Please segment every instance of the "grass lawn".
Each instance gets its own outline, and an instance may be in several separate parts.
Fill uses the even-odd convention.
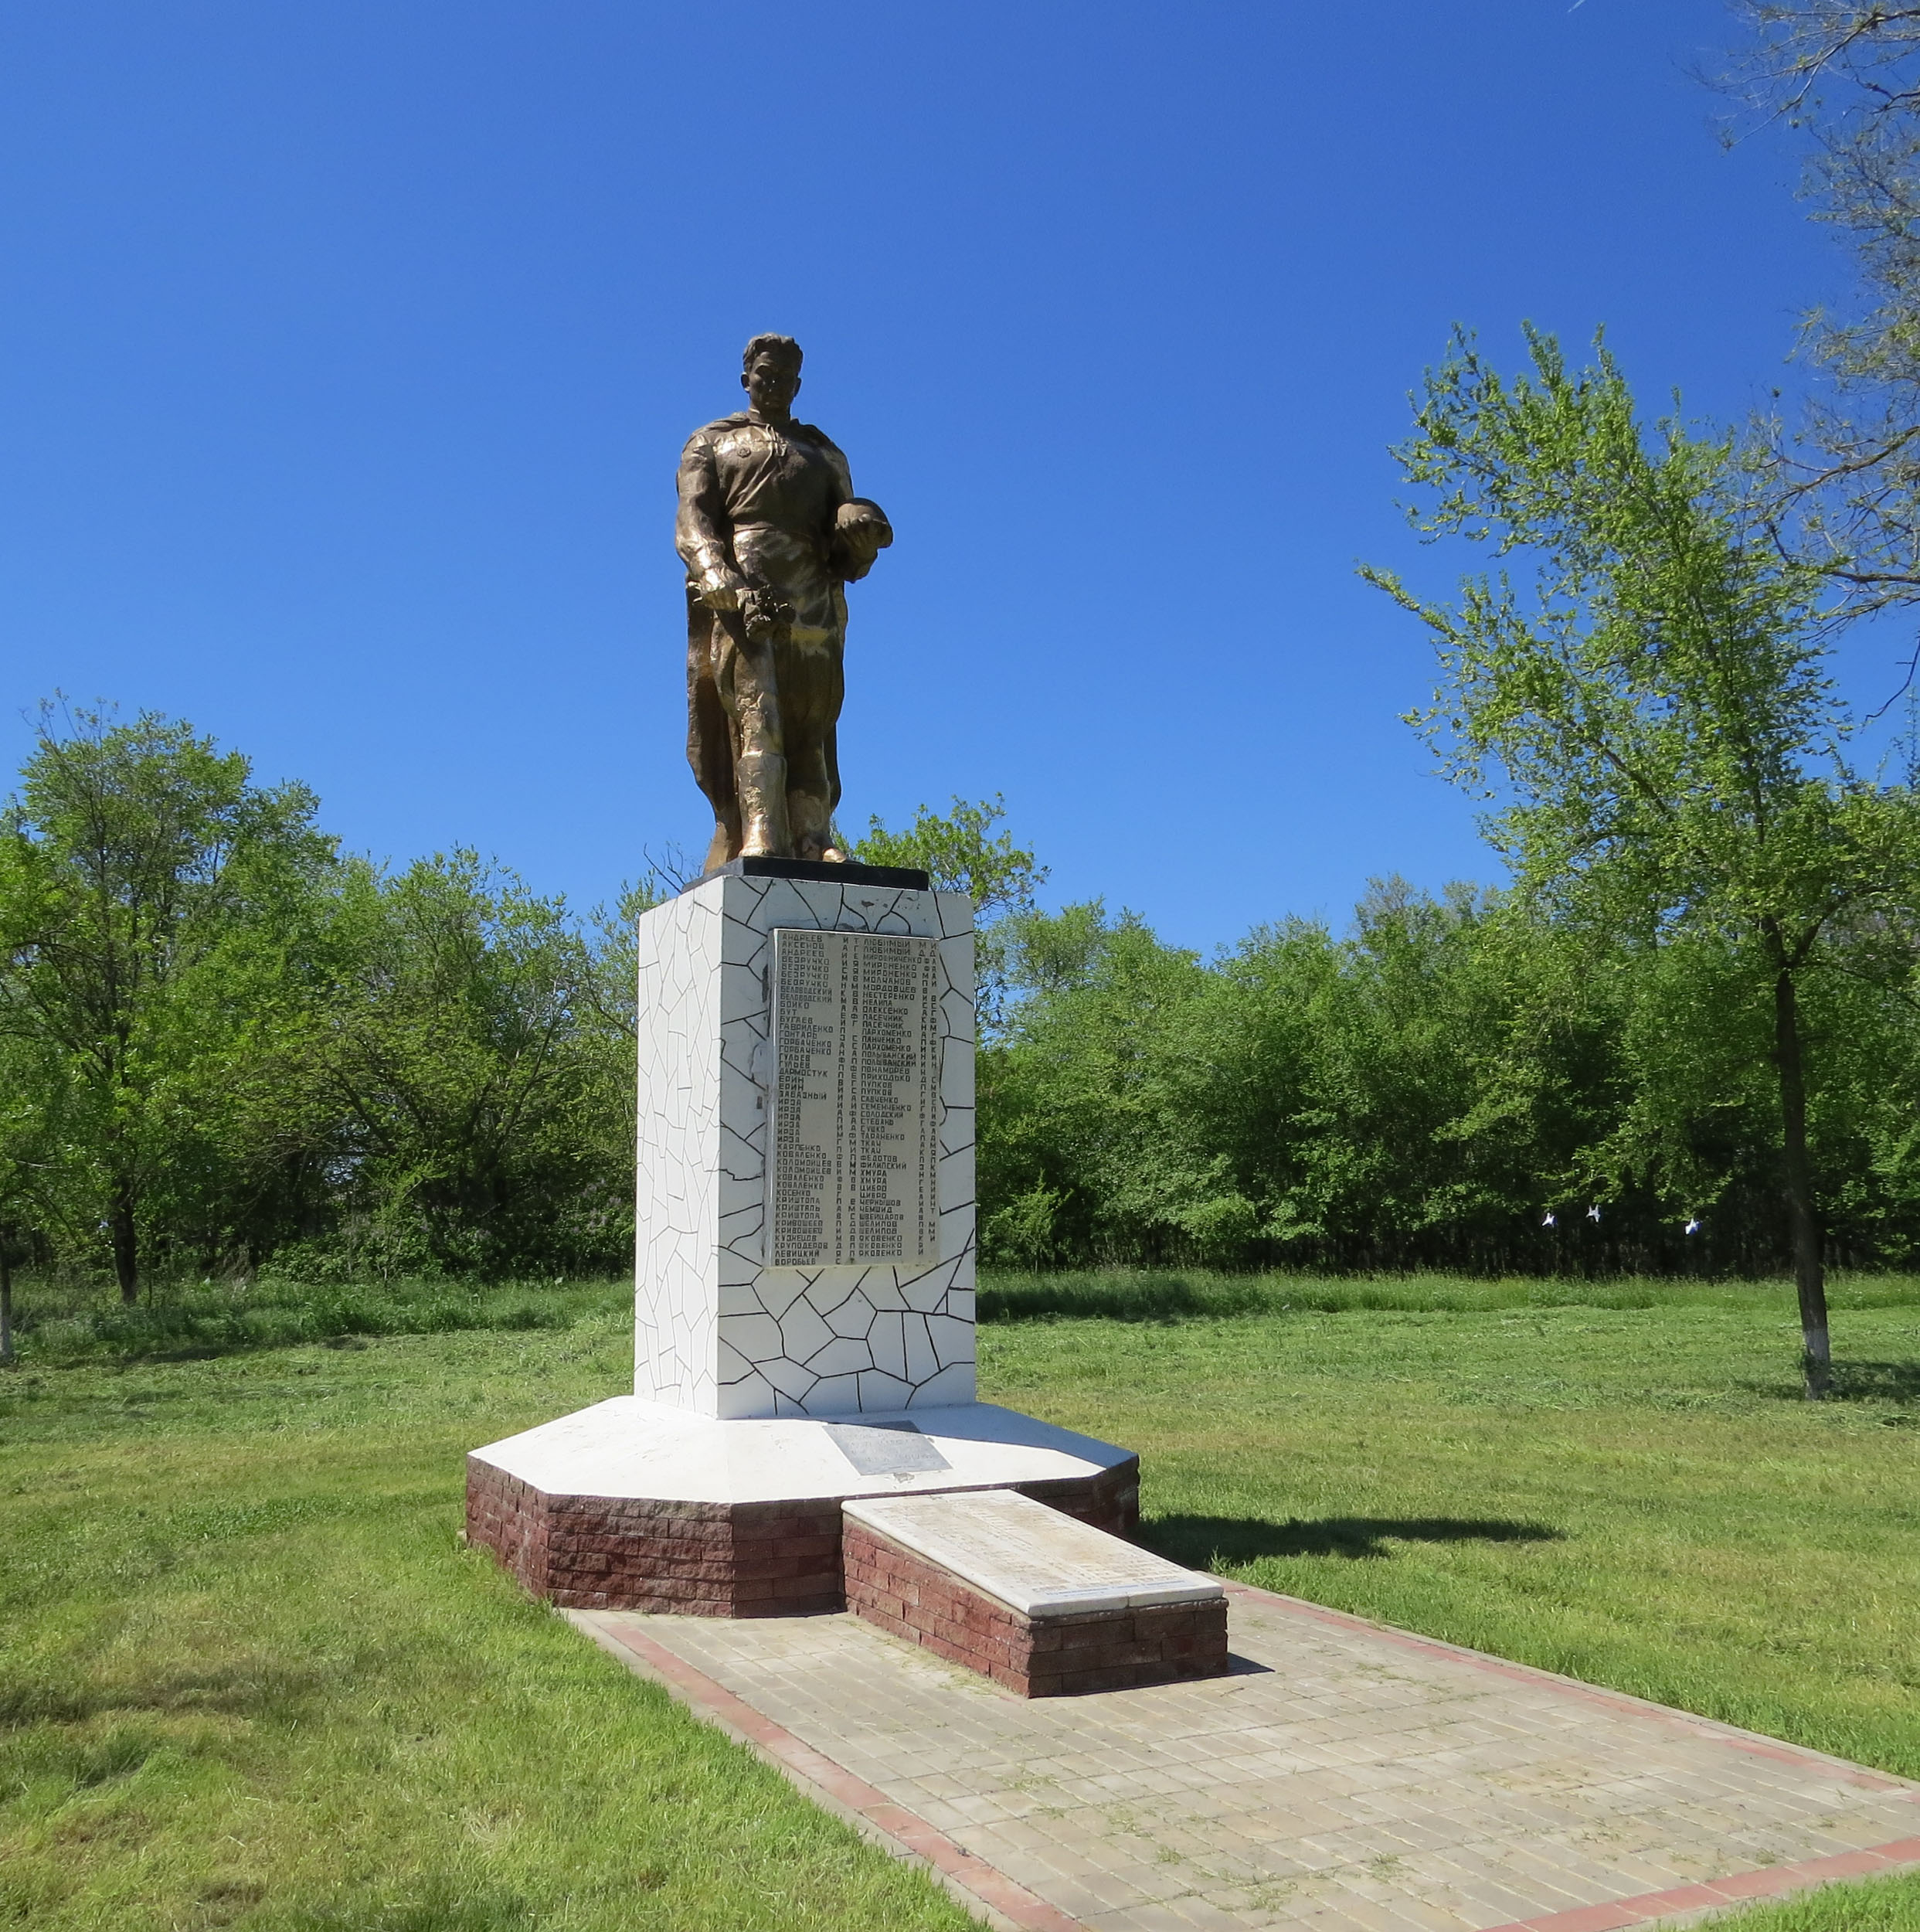
[[[481,1299],[416,1295],[418,1319],[368,1314],[345,1346],[287,1339],[329,1325],[284,1294],[267,1311],[202,1297],[145,1318],[29,1308],[22,1366],[0,1376],[0,1481],[7,1536],[0,1593],[0,1917],[46,1927],[279,1927],[411,1932],[547,1927],[957,1927],[968,1923],[942,1893],[870,1849],[535,1607],[456,1540],[464,1449],[627,1386],[630,1338],[620,1291],[570,1289]],[[980,1338],[984,1393],[1142,1451],[1148,1539],[1181,1560],[1920,1777],[1920,1284],[1854,1282],[1835,1294],[1842,1400],[1799,1401],[1790,1297],[1784,1290],[1230,1281],[1164,1275],[995,1282]],[[1741,1921],[1752,1929],[1920,1928],[1920,1883],[1837,1889]],[[156,1344],[199,1359],[128,1358]]]
[[[590,1645],[457,1540],[466,1449],[630,1385],[630,1318],[600,1313],[565,1331],[437,1332],[335,1347],[298,1345],[182,1362],[13,1370],[0,1381],[0,1920],[49,1932],[238,1926],[308,1932],[512,1932],[525,1928],[960,1928],[974,1923],[943,1893],[808,1804],[780,1778]]]
[[[1146,1539],[1177,1560],[1920,1778],[1920,1284],[1883,1280],[1845,1284],[1833,1294],[1842,1400],[1816,1406],[1799,1399],[1797,1325],[1790,1290],[1599,1285],[1584,1304],[1551,1304],[1579,1285],[1413,1282],[1393,1310],[1394,1284],[1101,1276],[1059,1283],[1052,1314],[1043,1281],[997,1284],[999,1304],[1047,1316],[982,1328],[982,1380],[998,1399],[1140,1451]],[[1920,1927],[1920,1879],[1835,1891],[1742,1921],[1744,1927]],[[1155,1314],[1252,1301],[1256,1312]]]

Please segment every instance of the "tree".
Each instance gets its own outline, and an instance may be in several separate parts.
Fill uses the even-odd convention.
[[[868,833],[852,847],[852,855],[859,862],[926,870],[937,889],[964,892],[972,899],[977,917],[984,920],[1031,906],[1036,889],[1047,877],[1048,869],[1037,862],[1033,852],[1015,845],[1010,832],[994,833],[994,828],[1005,816],[1004,799],[997,794],[992,801],[969,803],[955,796],[951,812],[940,816],[921,804],[910,826],[902,832],[891,832],[876,815],[870,820]]]
[[[935,889],[965,892],[973,900],[976,923],[977,1009],[982,1032],[991,1032],[1004,1022],[1007,988],[1006,966],[1010,923],[1032,910],[1035,893],[1048,874],[1031,850],[1015,845],[1011,832],[993,831],[1005,816],[1004,799],[997,794],[992,801],[969,803],[955,795],[951,812],[940,816],[921,804],[910,826],[899,833],[888,829],[877,815],[871,818],[868,835],[853,845],[851,855],[861,862],[923,870],[929,874]]]
[[[986,1044],[980,1063],[982,1240],[992,1258],[1038,1263],[1068,1258],[1166,1258],[1180,1247],[1229,1246],[1244,1210],[1230,1202],[1222,1213],[1221,1159],[1181,1126],[1179,1104],[1197,1010],[1207,991],[1207,971],[1192,953],[1164,946],[1136,916],[1110,920],[1098,903],[1065,908],[1058,915],[1030,913],[1013,923],[1009,965],[1021,998],[1010,1005],[1005,1030]]]
[[[596,980],[591,950],[558,900],[535,896],[516,878],[461,849],[384,879],[365,866],[352,869],[340,900],[340,978],[309,1041],[309,1078],[325,1114],[343,1121],[346,1206],[370,1216],[387,1257],[404,1264],[494,1273],[518,1267],[599,1265],[631,1247],[631,1034],[623,1027],[618,995]]]
[[[1812,142],[1805,183],[1817,217],[1842,231],[1856,250],[1862,299],[1850,313],[1816,311],[1806,316],[1803,337],[1815,379],[1804,415],[1796,423],[1769,422],[1759,443],[1773,488],[1770,519],[1776,539],[1818,560],[1857,613],[1920,602],[1920,7],[1858,4],[1858,0],[1739,0],[1755,36],[1730,83],[1765,115],[1799,128]]]
[[[333,863],[333,843],[313,828],[314,797],[301,786],[254,787],[246,759],[195,736],[189,726],[146,713],[128,725],[83,710],[60,719],[45,709],[20,793],[0,820],[0,1030],[57,1061],[67,1096],[61,1167],[72,1219],[104,1230],[122,1299],[137,1298],[142,1261],[144,1212],[156,1192],[180,1183],[205,1141],[212,1098],[262,1015],[260,984],[280,979],[282,938]]]
[[[1232,1149],[1242,1189],[1260,1205],[1262,1232],[1292,1257],[1333,1265],[1453,1265],[1490,1271],[1583,1260],[1540,1239],[1541,1206],[1564,1196],[1575,1149],[1596,1122],[1612,1125],[1604,1021],[1591,995],[1549,998],[1546,990],[1564,978],[1552,934],[1492,894],[1456,884],[1437,898],[1394,879],[1372,882],[1344,940],[1298,920],[1253,934],[1220,965],[1225,984],[1202,1094],[1209,1138]]]
[[[1460,886],[1438,900],[1393,879],[1372,886],[1344,938],[1302,919],[1259,929],[1209,964],[1160,942],[1134,917],[1111,920],[1097,903],[1025,915],[1014,926],[1009,1025],[981,1055],[980,1175],[983,1253],[1028,1266],[1084,1260],[1284,1263],[1317,1267],[1433,1266],[1538,1269],[1646,1259],[1646,1203],[1630,1199],[1602,1238],[1581,1218],[1561,1236],[1541,1232],[1540,1207],[1572,1192],[1583,1148],[1612,1130],[1619,1108],[1616,1010],[1607,975],[1572,969],[1566,939],[1493,896]]]
[[[1426,380],[1412,435],[1395,453],[1426,502],[1412,519],[1428,539],[1461,536],[1532,565],[1531,583],[1471,576],[1454,605],[1423,600],[1387,571],[1365,572],[1436,633],[1443,679],[1432,707],[1415,718],[1439,749],[1448,774],[1494,803],[1485,824],[1524,903],[1602,944],[1657,961],[1692,951],[1721,961],[1720,997],[1708,1007],[1674,1005],[1673,1051],[1769,1063],[1777,1104],[1774,1147],[1799,1291],[1808,1395],[1825,1393],[1830,1359],[1820,1213],[1809,1134],[1810,1097],[1819,1079],[1805,1020],[1809,985],[1826,974],[1860,975],[1897,997],[1912,979],[1920,882],[1920,817],[1910,785],[1881,786],[1851,771],[1839,749],[1847,722],[1825,672],[1821,573],[1779,554],[1747,497],[1731,438],[1691,434],[1676,420],[1643,427],[1623,375],[1602,345],[1593,369],[1572,375],[1552,339],[1529,330],[1532,375],[1504,382],[1463,335]]]
[[[58,1128],[61,1111],[58,1071],[52,1056],[19,1038],[0,1033],[0,1366],[14,1362],[13,1270],[29,1253],[29,1236],[46,1218],[47,1189],[57,1165]]]

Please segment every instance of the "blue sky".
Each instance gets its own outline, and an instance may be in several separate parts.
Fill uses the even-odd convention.
[[[5,5],[0,42],[0,751],[17,764],[36,701],[54,691],[178,715],[251,755],[262,778],[303,777],[347,845],[396,860],[466,842],[586,906],[670,845],[698,851],[709,827],[683,760],[681,590],[671,544],[673,467],[686,433],[736,404],[739,346],[756,329],[793,332],[808,352],[801,412],[840,440],[899,539],[852,597],[842,823],[996,791],[1053,872],[1049,896],[1133,906],[1179,942],[1207,947],[1288,912],[1344,918],[1368,876],[1490,877],[1470,815],[1398,716],[1427,692],[1431,653],[1419,629],[1353,576],[1361,558],[1445,580],[1404,529],[1387,447],[1456,320],[1513,361],[1523,317],[1582,342],[1602,322],[1643,395],[1728,417],[1783,379],[1799,311],[1847,292],[1844,259],[1793,198],[1797,158],[1772,134],[1725,149],[1696,67],[1720,65],[1738,29],[1718,0],[1463,0],[886,8],[561,0]],[[1895,638],[1858,645],[1847,675],[1874,702],[1898,682]]]

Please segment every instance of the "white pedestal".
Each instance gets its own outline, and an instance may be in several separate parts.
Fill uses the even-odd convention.
[[[640,925],[638,1170],[636,1302],[636,1394],[646,1400],[717,1419],[885,1413],[969,1404],[974,1400],[974,1277],[973,919],[965,895],[773,877],[717,876],[643,915]],[[796,1269],[766,1265],[768,1123],[774,1072],[770,1040],[773,935],[777,927],[901,935],[936,940],[943,1049],[939,1097],[939,1257],[931,1264]]]

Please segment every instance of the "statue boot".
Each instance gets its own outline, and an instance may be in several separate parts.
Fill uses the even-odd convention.
[[[736,766],[736,782],[742,826],[740,851],[742,856],[790,856],[787,803],[787,760],[780,754],[763,752],[741,756]]]

